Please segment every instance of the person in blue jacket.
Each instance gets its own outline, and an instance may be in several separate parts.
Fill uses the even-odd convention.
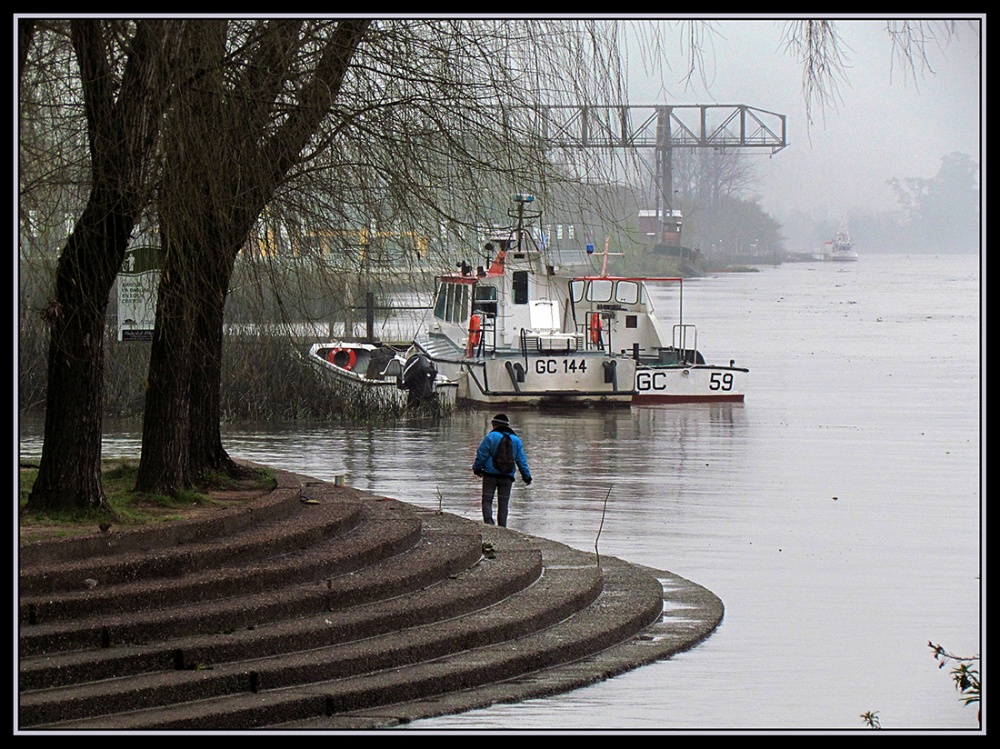
[[[493,498],[495,493],[497,500],[497,523],[506,528],[511,490],[515,479],[516,471],[519,471],[525,484],[530,486],[532,478],[521,439],[513,431],[507,416],[503,414],[497,414],[491,421],[492,430],[485,435],[478,448],[472,469],[474,474],[482,478],[482,509],[484,522],[493,526]],[[515,468],[506,473],[498,468],[494,461],[499,444],[505,434],[510,435],[514,456]]]

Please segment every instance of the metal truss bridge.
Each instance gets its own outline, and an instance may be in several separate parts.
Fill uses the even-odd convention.
[[[549,148],[620,149],[653,149],[656,156],[657,214],[666,226],[674,214],[670,202],[673,195],[671,161],[672,148],[768,148],[773,155],[787,146],[786,116],[745,105],[693,104],[688,105],[541,105],[530,108],[528,116],[535,118],[529,127]]]

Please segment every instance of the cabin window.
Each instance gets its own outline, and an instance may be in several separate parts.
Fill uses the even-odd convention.
[[[442,285],[439,289],[435,304],[434,315],[436,319],[446,320],[446,310],[448,290],[448,285]]]
[[[637,304],[639,295],[639,286],[636,282],[628,281],[619,281],[615,293],[615,301],[624,304]]]
[[[451,322],[454,318],[455,296],[456,288],[457,288],[455,284],[447,284],[447,299],[445,315],[445,320]]]
[[[470,315],[469,311],[470,305],[470,286],[467,284],[461,284],[460,299],[460,303],[456,305],[456,311],[458,312],[458,316],[454,322],[461,322],[467,319]]]
[[[594,302],[609,302],[612,298],[613,282],[609,280],[599,279],[592,282],[588,291],[587,300]]]
[[[574,304],[582,301],[584,292],[586,285],[584,281],[575,280],[570,282],[570,296]]]
[[[497,314],[497,307],[498,291],[496,286],[479,284],[474,287],[474,293],[472,309],[472,313],[482,313],[490,317],[495,317]]]
[[[513,300],[514,304],[528,304],[528,271],[515,271],[512,275],[512,280]]]
[[[459,323],[465,320],[469,315],[469,306],[470,296],[468,284],[460,283],[450,283],[443,286],[435,310],[435,316],[448,322]]]

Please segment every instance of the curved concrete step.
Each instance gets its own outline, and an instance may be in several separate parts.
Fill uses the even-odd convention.
[[[165,596],[148,598],[152,607],[115,613],[112,595],[88,615],[21,627],[19,723],[31,730],[237,730],[260,728],[335,730],[388,727],[416,719],[563,691],[597,681],[698,644],[722,622],[722,604],[713,594],[686,580],[611,558],[600,559],[564,545],[357,492],[361,519],[355,529],[300,550],[230,567],[149,581],[154,590],[167,590],[189,578],[218,576],[226,593],[168,602]],[[305,575],[302,559],[320,568],[340,552],[343,566]],[[332,490],[313,479],[298,477],[316,497]],[[83,600],[77,592],[53,595],[53,601]],[[138,582],[105,586],[125,592]],[[254,574],[271,587],[256,590]],[[416,526],[416,538],[398,529]],[[305,509],[329,511],[325,502]]]
[[[706,588],[669,572],[638,567],[660,581],[664,596],[663,613],[655,622],[622,642],[579,659],[466,689],[419,696],[411,700],[341,712],[329,715],[269,726],[275,730],[316,731],[341,731],[387,729],[409,725],[418,720],[456,714],[497,704],[508,704],[553,696],[591,685],[692,649],[710,636],[722,622],[725,610],[722,601]]]
[[[578,552],[563,555],[559,562],[547,567],[538,584],[489,611],[478,612],[479,624],[473,627],[465,616],[439,627],[460,638],[442,652],[427,650],[427,627],[394,635],[396,653],[381,654],[388,643],[373,642],[356,656],[372,664],[365,673],[293,687],[275,683],[272,690],[259,681],[241,694],[193,702],[162,709],[144,710],[88,720],[59,723],[48,728],[132,730],[240,730],[290,725],[408,700],[469,689],[525,675],[590,655],[626,639],[657,619],[662,609],[661,589],[655,578],[634,574],[632,567],[615,559],[603,560],[603,573],[594,566],[592,557]],[[524,613],[535,607],[550,609],[552,600],[573,579],[604,580],[603,588],[590,604],[545,626]],[[404,647],[427,654],[396,666],[390,665]],[[446,639],[446,632],[437,632],[438,640]]]
[[[280,517],[263,519],[243,526],[224,536],[172,544],[122,550],[88,559],[63,561],[21,566],[18,585],[23,603],[42,602],[55,598],[67,601],[66,607],[75,615],[68,602],[79,600],[86,602],[100,600],[108,586],[124,585],[140,579],[144,584],[151,579],[183,577],[204,569],[282,554],[309,546],[331,535],[348,531],[359,522],[359,500],[354,491],[324,487],[311,490],[316,504],[291,503]],[[125,588],[116,588],[120,606],[124,603],[120,598]],[[114,533],[108,536],[109,544],[117,540]],[[59,609],[49,606],[53,616]]]
[[[211,516],[120,530],[106,535],[99,533],[87,536],[22,543],[19,547],[19,566],[22,573],[37,565],[50,568],[56,560],[63,563],[78,560],[105,559],[116,554],[174,546],[227,536],[249,526],[283,517],[300,501],[303,489],[322,484],[316,480],[283,471],[274,471],[275,488],[266,495],[241,506],[221,510]]]
[[[422,538],[412,549],[345,575],[261,596],[260,608],[276,607],[287,617],[205,635],[169,636],[146,645],[127,645],[23,658],[18,672],[22,692],[159,671],[207,668],[221,663],[322,647],[435,621],[489,605],[531,584],[541,573],[541,554],[535,551],[484,561],[479,525],[452,515],[422,512]],[[225,604],[251,610],[251,596]]]
[[[585,576],[550,573],[546,582],[541,579],[541,554],[521,539],[509,538],[487,558],[481,558],[467,569],[435,585],[398,598],[241,633],[240,642],[226,643],[226,650],[216,649],[214,654],[240,656],[231,662],[216,660],[195,661],[197,668],[164,671],[21,694],[21,720],[28,726],[150,707],[163,707],[218,696],[273,689],[368,672],[447,654],[475,643],[511,637],[514,633],[551,624],[584,606],[599,593],[600,579],[596,572]]]
[[[366,500],[357,503],[360,522],[345,535],[329,537],[305,550],[232,566],[216,568],[177,579],[141,581],[93,590],[93,597],[77,593],[42,599],[30,597],[21,601],[22,607],[34,607],[30,616],[43,621],[21,626],[19,641],[22,656],[90,648],[104,648],[189,634],[226,631],[297,615],[294,600],[302,601],[307,613],[319,605],[334,606],[335,589],[327,579],[359,570],[413,547],[420,540],[421,520],[413,508],[392,500]],[[309,507],[322,519],[326,506],[337,516],[337,502]],[[305,594],[289,590],[297,584],[306,584]],[[258,594],[255,601],[245,597],[249,594]]]
[[[632,567],[617,560],[606,560],[599,570],[592,556],[565,547],[549,546],[543,576],[531,586],[493,606],[442,622],[412,628],[327,649],[215,669],[215,673],[197,672],[174,684],[181,704],[49,725],[53,728],[108,728],[114,730],[239,730],[385,704],[422,695],[439,694],[509,678],[592,654],[632,635],[655,620],[662,611],[661,587],[653,577],[631,573]],[[138,706],[155,684],[131,682],[118,688],[119,700],[104,694],[103,704]],[[506,543],[517,538],[514,534],[497,534],[496,559],[506,554]],[[202,699],[222,689],[230,694]]]

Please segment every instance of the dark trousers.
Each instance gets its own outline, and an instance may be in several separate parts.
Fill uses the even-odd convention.
[[[484,522],[493,526],[493,498],[495,493],[497,500],[497,524],[503,527],[507,525],[509,503],[513,479],[508,477],[484,474],[482,484],[482,508]]]

